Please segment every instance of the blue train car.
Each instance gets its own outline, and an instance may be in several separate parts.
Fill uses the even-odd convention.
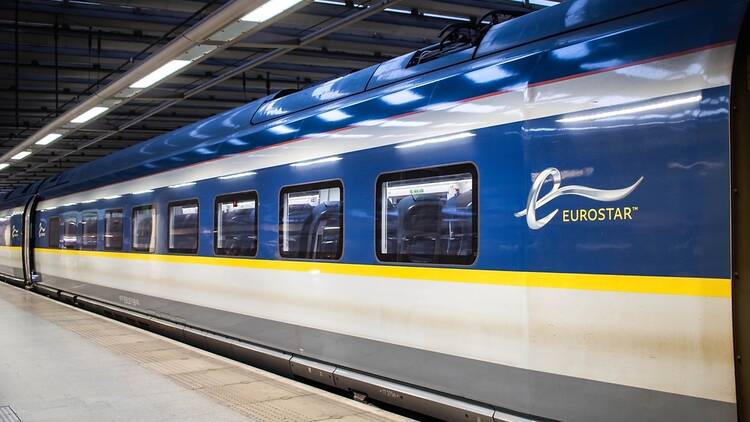
[[[298,92],[272,95],[15,191],[0,201],[0,270],[7,279],[95,310],[103,310],[180,339],[287,375],[301,377],[448,420],[683,421],[747,421],[747,375],[740,358],[749,348],[750,293],[742,276],[750,271],[750,200],[746,199],[750,166],[750,106],[744,0],[631,0],[573,0],[489,27],[482,38],[442,54],[422,50]]]

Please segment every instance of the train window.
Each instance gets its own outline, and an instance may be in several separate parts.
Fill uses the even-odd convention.
[[[155,252],[155,237],[156,213],[153,205],[145,205],[133,208],[132,215],[132,250],[140,252]]]
[[[56,249],[60,248],[60,217],[53,217],[49,218],[47,232],[48,230],[48,247]]]
[[[376,205],[376,246],[378,258],[382,261],[425,263],[456,264],[468,265],[474,262],[477,252],[478,241],[477,172],[473,165],[465,164],[436,168],[408,171],[381,175],[377,180]]]
[[[77,215],[69,215],[67,216],[63,215],[62,231],[63,233],[61,247],[64,249],[77,249],[79,245],[79,239],[78,220]]]
[[[198,248],[198,229],[199,225],[198,200],[188,200],[169,204],[168,246],[169,252],[182,253],[196,253]]]
[[[214,239],[214,250],[217,255],[240,256],[255,256],[257,249],[257,228],[258,224],[257,207],[257,195],[254,191],[217,197],[215,202]]]
[[[10,221],[11,219],[10,215],[5,217],[0,217],[0,246],[11,246],[11,225]]]
[[[111,210],[106,210],[104,217],[104,249],[112,251],[117,250],[122,250],[123,238],[123,209],[113,209]]]
[[[337,181],[327,182],[283,188],[281,192],[280,217],[280,253],[282,257],[316,259],[338,259],[342,256],[343,240],[343,185]]]
[[[98,221],[98,211],[88,211],[82,213],[81,224],[80,222],[81,230],[81,249],[88,250],[95,250],[97,247],[98,227],[97,229]]]

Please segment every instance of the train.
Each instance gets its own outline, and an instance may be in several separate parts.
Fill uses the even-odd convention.
[[[446,421],[750,421],[747,356],[750,345],[750,290],[745,279],[750,269],[750,153],[747,0],[573,0],[507,20],[485,17],[440,43],[298,91],[281,91],[10,192],[0,199],[0,270],[3,280],[275,372]]]

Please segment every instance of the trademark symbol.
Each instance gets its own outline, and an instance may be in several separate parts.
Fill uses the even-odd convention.
[[[634,211],[638,211],[639,209],[639,207],[635,206],[636,207],[632,207],[633,212]]]

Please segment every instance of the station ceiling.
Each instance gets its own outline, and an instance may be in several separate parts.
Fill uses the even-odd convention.
[[[347,25],[344,18],[374,0],[316,0],[259,32],[253,34],[169,79],[90,124],[0,171],[0,193],[49,176],[282,89],[297,89],[352,72],[435,43],[441,30],[448,25],[477,18],[489,11],[499,9],[511,11],[534,9],[556,4],[558,0],[403,0],[363,20]],[[172,40],[223,6],[229,0],[5,0],[0,6],[0,155],[5,154],[65,111],[73,107],[157,52]],[[195,91],[227,70],[244,64],[278,47],[291,45],[303,36],[330,24],[336,29],[323,38],[280,55],[231,78]]]

